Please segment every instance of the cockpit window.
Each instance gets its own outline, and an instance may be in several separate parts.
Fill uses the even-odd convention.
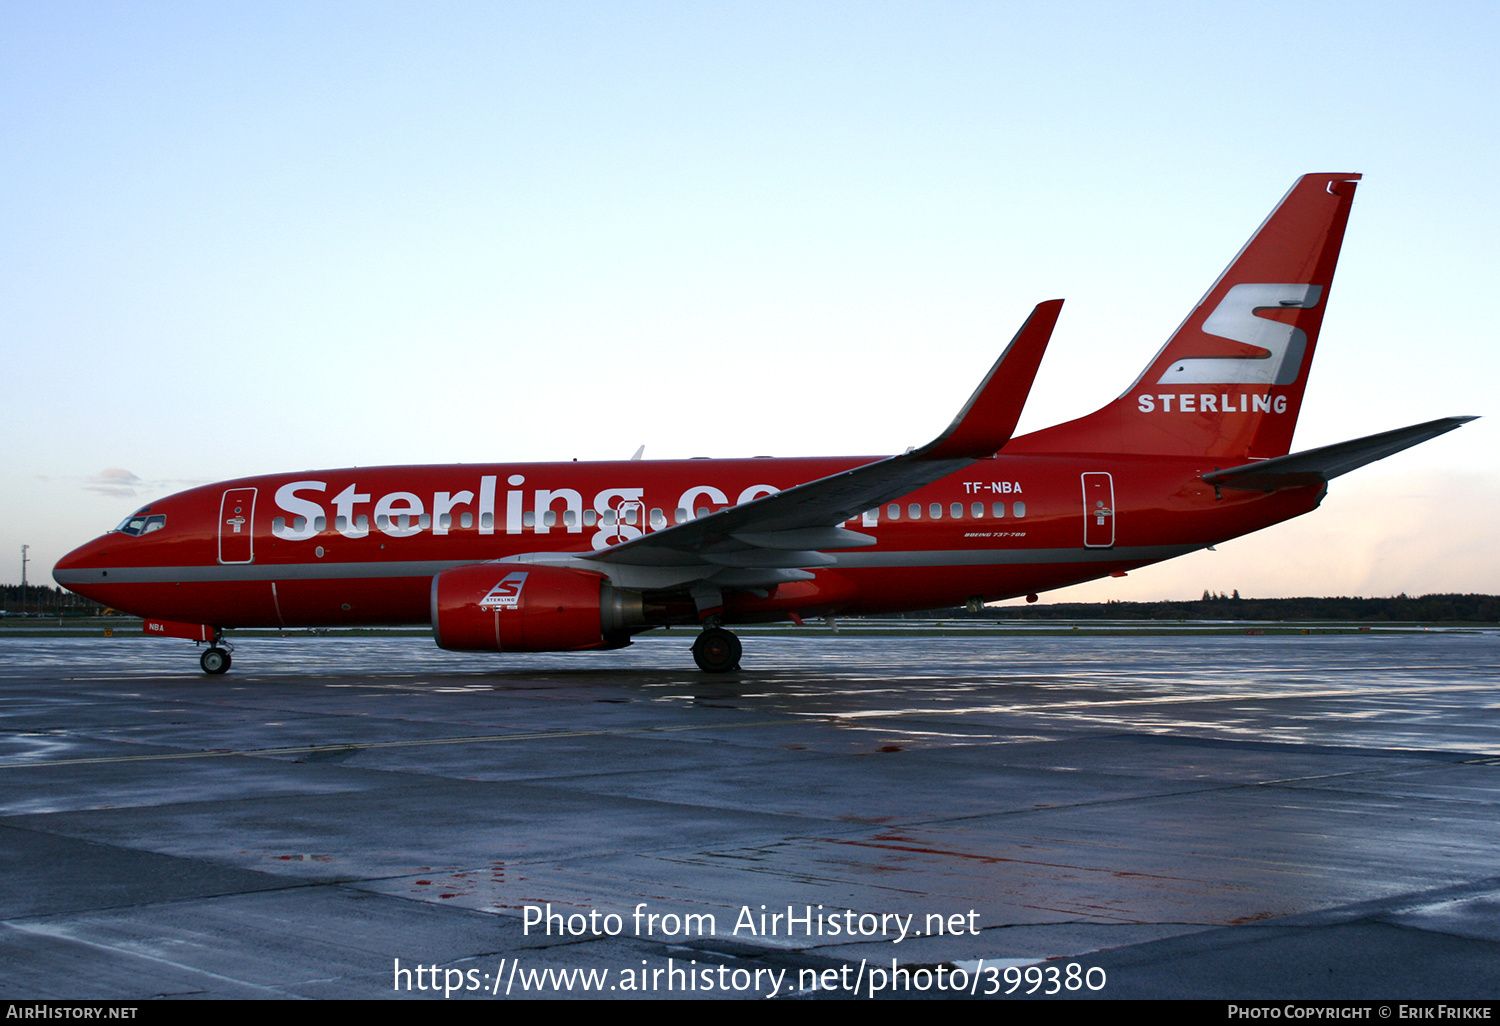
[[[148,515],[149,508],[126,518],[114,531],[118,533],[123,533],[133,537],[141,536],[161,529],[165,526],[166,516],[160,514]]]

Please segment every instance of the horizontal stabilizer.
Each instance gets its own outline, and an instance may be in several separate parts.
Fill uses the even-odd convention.
[[[1210,485],[1240,489],[1272,491],[1283,488],[1322,483],[1450,431],[1476,418],[1472,417],[1449,417],[1344,442],[1205,474],[1201,478]]]

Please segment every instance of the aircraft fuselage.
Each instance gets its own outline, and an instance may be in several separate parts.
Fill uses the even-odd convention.
[[[696,460],[354,468],[240,479],[186,491],[152,504],[136,516],[165,518],[160,527],[140,536],[113,532],[73,552],[58,565],[58,580],[97,601],[138,615],[238,627],[299,627],[427,623],[431,578],[443,569],[541,551],[584,555],[802,483],[870,463],[871,458]],[[1273,492],[1217,491],[1200,477],[1217,467],[1204,459],[1131,456],[1000,456],[991,458],[843,523],[878,540],[876,545],[829,553],[837,562],[819,569],[816,579],[726,595],[725,623],[944,607],[1035,593],[1122,572],[1250,532],[1316,508],[1323,489],[1311,486]],[[649,624],[697,623],[692,605],[670,600],[670,587],[640,589],[659,596]]]

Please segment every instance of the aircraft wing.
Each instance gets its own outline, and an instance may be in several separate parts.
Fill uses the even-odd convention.
[[[934,440],[921,448],[810,482],[625,542],[581,559],[615,566],[662,567],[704,566],[704,572],[695,576],[726,586],[753,587],[812,577],[802,568],[832,564],[836,559],[817,550],[852,548],[876,543],[876,538],[837,526],[849,519],[920,488],[998,451],[1011,438],[1062,305],[1061,299],[1039,303],[950,426]]]
[[[1270,491],[1282,488],[1322,483],[1452,430],[1476,418],[1463,416],[1444,418],[1336,444],[1203,474],[1204,481],[1217,487]]]

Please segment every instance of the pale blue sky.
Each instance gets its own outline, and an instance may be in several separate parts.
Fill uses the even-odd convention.
[[[189,484],[282,470],[378,463],[623,458],[644,442],[649,456],[886,453],[925,441],[945,425],[1035,301],[1068,299],[1022,426],[1035,428],[1095,409],[1127,385],[1300,172],[1364,172],[1296,441],[1304,448],[1449,414],[1489,414],[1500,367],[1494,336],[1499,11],[1484,3],[1024,4],[317,4],[13,3],[0,7],[0,367],[11,417],[0,475],[0,581],[18,578],[21,543],[32,544],[32,577],[145,501]],[[1248,594],[1499,590],[1497,436],[1491,418],[1338,482],[1320,513],[1209,555],[1096,586],[1083,597],[1194,596],[1205,587]],[[102,471],[134,474],[134,497]]]

